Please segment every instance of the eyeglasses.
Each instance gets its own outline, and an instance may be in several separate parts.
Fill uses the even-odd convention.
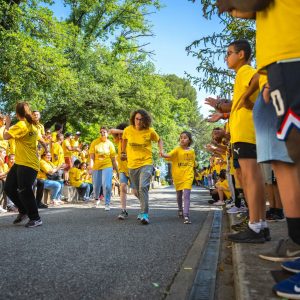
[[[240,52],[234,51],[227,51],[225,55],[225,58],[227,58],[233,54],[234,52],[236,54]]]

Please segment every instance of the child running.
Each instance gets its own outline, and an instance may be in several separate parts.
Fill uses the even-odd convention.
[[[179,140],[180,145],[167,154],[163,153],[161,156],[172,162],[172,175],[174,184],[176,191],[177,196],[178,212],[178,217],[184,217],[184,224],[191,224],[189,213],[190,203],[190,196],[192,185],[194,179],[195,161],[195,154],[194,149],[190,148],[190,145],[193,143],[191,133],[187,131],[183,131],[180,135]],[[183,209],[182,196],[184,201],[184,211]]]

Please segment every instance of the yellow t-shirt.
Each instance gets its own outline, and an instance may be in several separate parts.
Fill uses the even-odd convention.
[[[194,178],[195,156],[194,149],[184,149],[180,146],[173,149],[168,155],[172,156],[166,160],[171,161],[172,165],[172,176],[174,184],[176,190],[191,189]]]
[[[275,0],[273,6],[272,4],[265,10],[256,12],[256,55],[258,68],[259,70],[275,62],[288,59],[300,58],[300,43],[299,45],[300,37],[300,4],[299,0]]]
[[[4,148],[7,152],[8,148],[8,141],[6,140],[4,140],[3,136],[4,128],[5,130],[5,125],[3,125],[0,129],[0,147]]]
[[[71,151],[66,147],[71,147],[71,145],[70,140],[66,139],[65,139],[62,144],[63,151],[64,153],[64,157],[68,157],[68,158],[72,157],[72,151]]]
[[[26,166],[32,168],[37,171],[39,170],[39,161],[37,151],[37,140],[41,138],[38,136],[38,132],[37,127],[29,123],[25,120],[26,121],[20,121],[14,125],[9,128],[8,132],[15,140],[16,147],[15,158],[15,164]]]
[[[1,160],[0,161],[0,173],[6,173],[10,170],[9,169],[8,165]]]
[[[122,141],[120,138],[118,146],[118,151],[117,160],[119,173],[125,173],[127,177],[128,175],[129,177],[128,170],[128,164],[127,160],[121,160]]]
[[[83,183],[82,176],[82,171],[76,167],[72,167],[69,171],[69,177],[70,185],[76,187],[81,187],[79,186]]]
[[[58,142],[56,142],[52,144],[51,151],[52,161],[55,166],[58,166],[64,163],[64,152],[62,147],[60,143]],[[55,159],[55,156],[57,156],[57,159]]]
[[[16,148],[15,144],[15,140],[16,139],[12,138],[8,140],[9,148],[8,146],[9,151],[8,149],[8,155],[11,154],[15,154],[15,148]]]
[[[93,170],[101,170],[107,168],[112,167],[112,160],[110,160],[116,156],[116,154],[115,147],[111,141],[107,140],[104,143],[101,139],[101,137],[99,137],[92,142],[90,146],[89,153],[95,155],[94,162]]]
[[[79,153],[79,157],[81,161],[82,162],[83,162],[87,163],[89,160],[89,154],[87,150],[83,150]]]
[[[52,143],[57,142],[57,132],[55,131],[56,132],[52,132],[51,136],[52,138],[52,142],[54,142]]]
[[[227,179],[226,179],[222,181],[221,180],[217,182],[217,186],[223,187],[225,189],[224,191],[225,196],[226,194],[227,199],[231,197],[231,194],[229,189],[229,185]]]
[[[243,65],[238,71],[236,75],[234,86],[233,98],[229,121],[231,140],[231,144],[241,142],[255,144],[256,142],[255,135],[255,131],[252,110],[247,109],[243,107],[243,108],[237,110],[241,97],[246,91],[249,86],[250,82],[252,78],[257,72],[255,69],[248,65]],[[259,91],[257,90],[250,98],[252,102],[255,102]]]
[[[71,139],[70,143],[73,148],[78,147],[79,147],[80,143],[79,144],[79,140]],[[72,155],[76,157],[77,159],[79,156],[79,151],[72,151]]]
[[[87,170],[82,170],[83,172],[82,171],[82,176],[83,182],[92,184],[92,177]]]
[[[152,142],[159,142],[159,136],[153,128],[146,129],[142,130],[138,130],[133,127],[135,126],[130,125],[124,129],[122,138],[127,141],[127,146],[126,150],[128,163],[128,169],[134,169],[139,168],[148,165],[152,165]]]
[[[259,87],[260,91],[262,90],[264,86],[268,81],[267,75],[261,74],[260,73],[259,82]]]
[[[47,175],[46,175],[49,171],[53,170],[56,166],[50,161],[49,162],[44,160],[45,159],[41,159],[40,162],[40,169],[38,173],[37,178],[40,179],[46,180],[47,179]]]

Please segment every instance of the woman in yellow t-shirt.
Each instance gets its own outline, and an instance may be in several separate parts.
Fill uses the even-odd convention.
[[[29,227],[34,227],[42,225],[42,221],[39,215],[35,198],[32,187],[36,179],[39,168],[39,162],[37,154],[37,140],[39,140],[37,125],[32,116],[29,106],[26,102],[21,102],[16,105],[16,115],[19,121],[14,125],[10,127],[11,121],[7,115],[5,129],[2,136],[7,140],[14,138],[16,143],[15,162],[8,174],[5,185],[5,192],[19,210],[19,214],[13,223],[16,224],[20,223],[28,217],[31,220],[24,226]]]
[[[80,171],[81,171],[81,175],[83,182],[89,185],[89,194],[87,196],[86,200],[88,201],[90,200],[90,196],[93,190],[92,177],[90,173],[88,172],[87,168],[87,164],[86,162],[82,162],[79,167]]]
[[[190,201],[190,196],[192,185],[195,175],[194,168],[195,170],[195,152],[190,146],[192,143],[192,137],[191,133],[187,131],[183,131],[180,135],[179,140],[180,145],[167,154],[162,154],[162,157],[166,158],[172,162],[172,176],[177,195],[178,213],[178,217],[184,217],[184,224],[189,224],[191,223],[189,215]],[[184,211],[183,209],[182,196],[184,201]]]
[[[100,127],[100,137],[96,139],[91,143],[89,151],[90,155],[89,169],[92,170],[93,185],[94,191],[94,195],[98,205],[98,198],[100,194],[101,187],[103,188],[103,192],[105,201],[105,211],[110,211],[110,204],[112,187],[112,183],[113,167],[118,174],[118,167],[116,161],[116,153],[115,148],[113,144],[108,138],[108,129],[105,127]]]
[[[127,157],[130,180],[137,192],[137,196],[140,201],[141,207],[141,213],[138,215],[138,219],[141,220],[142,224],[148,224],[149,222],[148,210],[149,210],[148,204],[149,198],[148,192],[149,190],[153,167],[152,156],[152,142],[157,142],[159,147],[160,154],[163,154],[163,148],[162,141],[154,129],[150,127],[152,121],[148,112],[142,109],[134,111],[131,115],[130,120],[131,125],[125,128],[122,137],[122,144],[121,159],[125,161]]]

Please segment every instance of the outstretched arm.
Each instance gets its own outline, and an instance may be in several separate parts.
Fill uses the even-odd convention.
[[[267,8],[269,4],[273,2],[275,0],[246,0],[248,1],[242,0],[217,0],[217,4],[219,11],[219,13],[228,12],[232,11],[234,9],[245,12],[254,12],[263,10]]]

